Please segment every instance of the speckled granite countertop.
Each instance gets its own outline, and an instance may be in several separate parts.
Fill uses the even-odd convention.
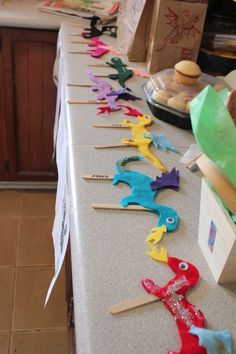
[[[129,188],[123,184],[116,186],[104,181],[85,181],[81,176],[94,173],[113,174],[115,162],[121,157],[138,153],[132,148],[128,148],[97,150],[93,147],[97,144],[110,143],[118,143],[123,136],[131,137],[131,132],[123,129],[97,129],[92,126],[96,123],[119,123],[125,116],[120,112],[113,113],[107,117],[96,116],[96,105],[70,105],[66,103],[66,122],[68,134],[69,184],[71,207],[71,246],[77,351],[81,354],[165,354],[170,350],[178,351],[180,343],[175,322],[161,302],[150,305],[113,317],[108,312],[109,306],[145,293],[140,284],[142,277],[148,277],[163,285],[173,277],[173,273],[166,266],[149,259],[145,252],[148,248],[144,241],[156,221],[156,217],[151,213],[95,210],[91,207],[92,203],[103,203],[118,204],[120,199],[129,193]],[[158,196],[158,202],[176,208],[180,217],[180,223],[177,231],[168,235],[163,242],[170,255],[192,262],[199,268],[201,279],[199,283],[188,295],[189,301],[204,312],[209,327],[218,330],[228,328],[236,337],[236,286],[221,286],[216,284],[197,243],[201,178],[178,163],[179,155],[158,151],[158,155],[168,168],[175,166],[181,171],[181,188],[179,192],[167,190]],[[85,45],[69,43],[70,35],[80,32],[76,27],[63,25],[61,31],[61,39],[63,59],[63,69],[66,83],[89,83],[85,73],[89,63],[94,63],[98,61],[86,55],[69,54],[68,51],[85,50]],[[194,140],[191,132],[179,129],[155,119],[155,123],[150,129],[153,133],[166,135],[182,154]],[[66,99],[95,99],[95,94],[88,88],[65,87]],[[129,163],[128,169],[137,170],[155,177],[158,171],[147,161]],[[145,79],[130,78],[129,85],[135,94],[143,98],[141,86]],[[148,107],[144,99],[132,105],[138,110],[149,113]],[[100,68],[92,68],[93,73],[108,74],[112,69]],[[104,36],[103,40],[115,45],[115,40]]]

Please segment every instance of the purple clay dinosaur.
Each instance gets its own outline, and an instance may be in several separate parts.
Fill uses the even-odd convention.
[[[91,86],[92,90],[98,92],[97,99],[100,100],[106,100],[111,111],[116,111],[120,109],[120,107],[116,102],[117,97],[118,99],[118,95],[110,96],[107,95],[112,92],[112,87],[109,83],[94,76],[90,70],[88,70],[88,78],[97,85]]]
[[[97,114],[113,111],[117,111],[121,109],[122,105],[121,105],[116,102],[118,98],[120,98],[126,100],[133,100],[141,99],[137,97],[128,93],[124,92],[126,89],[126,87],[123,89],[115,91],[112,90],[112,86],[109,83],[94,76],[90,70],[88,70],[88,78],[93,82],[97,84],[91,87],[93,92],[94,91],[95,91],[99,93],[97,96],[97,100],[106,100],[108,104],[108,106],[103,107],[99,107],[97,108],[101,111]]]

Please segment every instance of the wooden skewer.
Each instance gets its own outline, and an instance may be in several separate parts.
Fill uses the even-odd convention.
[[[71,83],[67,84],[67,86],[72,87],[91,87],[91,85],[87,84],[69,84]]]
[[[71,100],[73,101],[69,100],[71,101],[67,101],[67,103],[72,104],[104,104],[108,103],[106,101],[92,100],[73,100],[75,101]]]
[[[149,211],[151,210],[138,205],[130,205],[126,207],[120,206],[122,205],[110,204],[106,204],[92,203],[92,208],[97,209],[102,209],[117,210],[121,210],[138,211]]]
[[[118,123],[117,124],[113,123],[115,124],[94,124],[93,127],[98,128],[125,128],[127,129],[128,127]]]
[[[103,145],[97,145],[96,144],[95,149],[100,149],[113,148],[128,147],[130,146],[123,144],[105,144]]]
[[[207,178],[213,186],[216,191],[222,198],[231,211],[235,214],[236,214],[236,188],[223,174],[216,165],[208,159],[206,155],[202,155],[201,157],[196,160],[196,162],[202,172]]]
[[[113,180],[113,176],[111,175],[110,175],[95,174],[91,175],[87,175],[81,176],[84,178],[82,179],[89,180]]]
[[[109,313],[113,315],[117,314],[134,309],[145,305],[150,304],[154,302],[160,301],[160,300],[157,296],[150,294],[146,294],[139,297],[132,299],[130,299],[121,303],[114,305],[109,308]]]

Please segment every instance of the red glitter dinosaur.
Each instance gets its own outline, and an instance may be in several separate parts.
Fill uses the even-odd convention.
[[[142,281],[142,285],[146,291],[159,297],[175,319],[182,342],[181,348],[179,352],[174,352],[170,351],[169,354],[207,354],[206,350],[201,346],[200,347],[198,337],[190,333],[189,332],[191,326],[193,325],[199,328],[204,328],[205,320],[203,313],[193,305],[187,301],[185,296],[187,291],[199,281],[199,273],[197,268],[193,265],[189,263],[173,257],[168,257],[168,266],[175,272],[176,276],[163,287],[159,286],[149,279],[145,278]]]
[[[178,44],[178,43],[184,36],[188,38],[192,36],[193,37],[195,37],[201,33],[195,25],[199,20],[199,16],[195,15],[191,15],[191,14],[188,10],[184,10],[178,15],[172,10],[168,6],[168,11],[170,12],[166,15],[163,15],[167,18],[168,22],[165,23],[171,27],[171,32],[165,37],[164,42],[162,46],[155,50],[159,51],[163,50],[168,44],[173,45]]]

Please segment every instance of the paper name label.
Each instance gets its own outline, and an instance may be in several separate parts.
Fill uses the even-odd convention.
[[[96,174],[92,174],[91,178],[92,177],[94,179],[109,179],[109,176],[107,175]]]

